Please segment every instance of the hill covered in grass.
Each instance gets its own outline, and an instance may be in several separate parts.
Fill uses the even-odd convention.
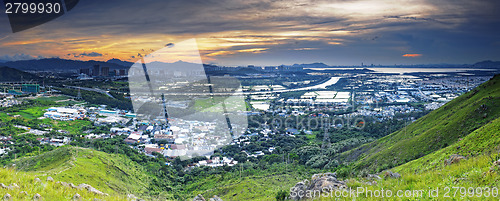
[[[404,128],[387,136],[340,155],[337,160],[350,163],[355,170],[368,170],[372,172],[377,172],[397,166],[425,156],[456,143],[479,128],[500,117],[500,76],[498,75],[489,80],[476,88],[449,102],[438,109],[433,111]]]
[[[379,198],[361,193],[357,200],[437,200],[445,199],[480,200],[498,200],[500,195],[498,195],[498,186],[500,186],[500,118],[497,119],[476,130],[456,143],[433,153],[391,169],[394,172],[400,173],[401,177],[397,178],[384,178],[384,172],[379,175],[383,179],[363,178],[360,177],[347,179],[347,185],[353,189],[363,188],[366,191],[381,191],[382,189],[389,190],[394,193],[392,197]],[[453,155],[465,157],[451,164],[446,161]],[[406,192],[411,192],[409,197],[398,197],[394,194],[399,191]],[[430,197],[429,190],[435,190],[439,188],[439,192]],[[331,200],[323,197],[321,200]]]
[[[459,155],[465,157],[466,160],[478,157],[487,157],[492,163],[500,159],[500,118],[497,119],[476,130],[456,143],[433,153],[394,168],[395,171],[414,173],[422,172],[432,170],[442,170],[447,165],[443,162],[452,155]]]
[[[0,197],[3,200],[35,200],[34,197],[40,196],[41,200],[71,200],[79,196],[82,199],[87,200],[91,200],[95,199],[100,200],[126,200],[126,196],[110,196],[100,195],[90,192],[84,188],[74,188],[63,185],[56,180],[54,181],[47,181],[45,177],[38,177],[32,174],[20,171],[10,168],[0,168]],[[39,182],[35,180],[40,179]]]
[[[363,188],[365,192],[372,191],[390,190],[392,193],[392,197],[375,197],[362,193],[355,200],[499,200],[498,189],[500,182],[500,166],[493,164],[490,155],[480,155],[482,156],[472,157],[455,164],[440,167],[440,169],[419,171],[418,173],[405,171],[405,165],[395,169],[402,171],[400,178],[365,179],[356,178],[347,180],[347,185],[353,189]],[[397,191],[405,192],[410,192],[408,196],[397,197]],[[429,191],[439,189],[437,194],[430,196]],[[332,200],[332,198],[322,198],[321,200]]]
[[[202,194],[207,199],[216,195],[225,200],[273,200],[277,191],[289,189],[296,182],[305,178],[321,170],[313,169],[288,163],[288,167],[276,164],[265,170],[258,169],[253,164],[246,164],[241,168],[236,168],[226,171],[221,168],[214,169],[207,167],[200,168],[186,172],[180,170],[185,176],[176,178],[190,180],[183,183],[182,187],[177,187],[165,192],[160,197],[151,195],[148,187],[153,185],[150,180],[154,180],[154,176],[148,175],[143,166],[131,160],[127,156],[119,154],[110,154],[90,149],[69,146],[65,146],[36,156],[21,158],[14,161],[7,167],[16,167],[7,169],[0,169],[0,181],[10,186],[10,183],[25,184],[22,190],[12,191],[0,191],[2,193],[17,194],[26,189],[35,189],[27,192],[37,193],[50,200],[69,200],[77,193],[86,200],[97,198],[101,200],[126,200],[128,194],[133,194],[142,199],[149,200],[190,200],[198,194]],[[100,191],[109,195],[105,196],[89,193],[84,189],[69,188],[56,183],[58,181],[72,183],[77,186],[82,183],[90,185]],[[2,172],[12,175],[17,175],[16,178],[10,179],[1,177]],[[37,187],[37,183],[33,182],[34,178],[38,178],[44,183],[42,188]],[[54,178],[55,182],[45,182],[49,176]],[[179,195],[174,198],[171,194]]]
[[[287,164],[288,168],[281,164],[276,164],[265,170],[253,166],[249,163],[245,163],[241,169],[236,169],[222,173],[221,172],[213,174],[209,171],[199,174],[205,174],[200,179],[187,183],[182,192],[193,197],[199,194],[208,199],[214,196],[220,197],[223,200],[258,200],[262,201],[275,200],[276,193],[281,190],[288,191],[296,182],[301,181],[320,171],[317,169],[312,169],[295,164]]]
[[[147,196],[148,192],[147,189],[150,184],[151,176],[147,174],[144,168],[124,155],[116,154],[110,154],[90,149],[76,147],[67,146],[35,156],[17,159],[13,163],[17,170],[44,180],[49,176],[53,178],[57,181],[61,181],[78,185],[83,183],[88,184],[100,191],[109,194],[109,197],[123,197],[128,194],[141,195]]]

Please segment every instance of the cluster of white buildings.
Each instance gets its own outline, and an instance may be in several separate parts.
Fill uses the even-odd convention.
[[[198,161],[200,162],[193,164],[197,167],[203,166],[216,167],[220,167],[225,165],[229,166],[233,166],[237,164],[238,164],[238,162],[231,158],[225,157],[219,158],[221,157],[214,157],[210,160],[206,160]]]
[[[364,116],[370,116],[379,117],[392,118],[395,114],[400,113],[405,114],[403,113],[408,113],[417,111],[421,111],[419,110],[410,105],[391,105],[393,106],[388,106],[373,108],[373,109],[367,106],[366,108],[362,108],[357,111],[350,114],[348,115],[351,116],[355,116],[359,115]]]
[[[131,132],[131,134],[125,139],[125,143],[129,144],[142,143],[148,143],[152,140],[151,139],[148,135],[144,134],[144,136],[142,131],[133,131],[135,132]]]
[[[247,157],[251,157],[258,158],[256,157],[261,156],[265,155],[263,151],[256,151],[256,152],[251,154],[244,150],[245,151],[241,151],[247,155]]]
[[[65,121],[70,121],[80,119],[89,118],[89,120],[94,121],[96,125],[111,124],[125,124],[132,118],[137,115],[133,113],[126,113],[122,111],[118,110],[107,110],[100,108],[91,107],[87,109],[83,107],[71,107],[73,108],[65,107],[52,107],[47,109],[43,116],[44,118],[48,118],[56,120]]]
[[[289,104],[303,103],[316,104],[347,104],[351,96],[350,92],[325,91],[310,91],[308,92],[307,92],[299,98],[295,99],[291,98],[292,99],[282,100],[285,102]]]
[[[246,89],[248,91],[254,91],[258,92],[267,91],[279,91],[287,89],[281,85],[256,85],[251,87],[250,86],[250,90]]]
[[[110,124],[114,125],[115,124],[121,124],[123,125],[127,123],[130,119],[119,116],[107,116],[105,117],[96,119],[95,124],[97,125]]]
[[[85,118],[86,116],[87,111],[85,109],[81,108],[74,108],[56,107],[52,107],[45,110],[48,111],[44,113],[44,117],[46,118],[50,118],[55,120],[68,121]]]
[[[203,156],[209,156],[213,154],[214,150],[224,145],[229,144],[232,140],[228,130],[221,130],[215,122],[188,120],[190,121],[176,118],[169,118],[170,122],[170,126],[159,125],[148,122],[141,121],[127,128],[111,128],[111,132],[117,134],[126,134],[129,136],[123,141],[130,145],[135,145],[147,154],[152,155],[153,152],[158,152],[166,157]]]
[[[136,114],[128,112],[117,110],[106,110],[102,108],[88,107],[90,108],[80,107],[52,107],[47,109],[42,118],[48,118],[61,121],[70,121],[87,118],[95,123],[95,125],[102,125],[109,124],[113,125],[118,124],[124,125],[132,118],[136,116]]]
[[[55,138],[57,137],[54,137],[50,138],[37,138],[38,142],[39,140],[41,144],[48,144],[54,146],[63,146],[69,144],[71,142],[71,138],[67,137]]]
[[[90,108],[88,109],[92,111],[90,120],[94,121],[95,125],[107,125],[105,124],[116,125],[116,124],[125,125],[129,120],[130,122],[130,118],[136,117],[136,114],[124,111],[118,110],[107,110],[103,108],[106,108],[101,106],[101,108]]]
[[[15,99],[9,98],[5,98],[7,99],[0,100],[0,107],[9,107],[23,103],[21,102],[23,101],[19,101]]]

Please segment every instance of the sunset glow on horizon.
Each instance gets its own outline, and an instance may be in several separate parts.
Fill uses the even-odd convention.
[[[146,55],[169,44],[196,38],[203,62],[227,65],[272,65],[315,62],[323,62],[335,65],[350,65],[362,62],[379,64],[412,63],[475,62],[484,58],[500,60],[500,56],[494,53],[500,50],[500,37],[497,33],[499,19],[498,14],[493,8],[497,3],[493,1],[487,2],[470,2],[458,4],[450,0],[435,2],[416,0],[397,2],[386,0],[375,1],[363,0],[347,2],[343,1],[304,1],[270,2],[256,1],[172,2],[168,4],[147,0],[147,2],[123,1],[118,8],[113,2],[101,2],[95,1],[81,2],[70,13],[50,22],[31,29],[13,34],[9,28],[7,18],[0,18],[0,60],[10,60],[36,58],[58,58],[78,60],[99,60],[104,61],[114,58],[133,62],[137,61],[138,55]],[[144,13],[135,9],[142,6],[146,10],[155,12]],[[185,57],[178,57],[171,60],[190,60]],[[410,61],[404,58],[415,58]],[[108,12],[101,12],[104,8]],[[464,52],[466,48],[471,51]],[[472,43],[465,41],[477,41]]]
[[[404,54],[403,57],[420,57],[423,55],[421,54]]]

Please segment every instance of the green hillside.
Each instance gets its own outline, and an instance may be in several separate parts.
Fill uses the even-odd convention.
[[[202,179],[197,180],[189,183],[183,189],[188,198],[191,198],[199,194],[203,195],[207,199],[216,195],[226,201],[231,200],[262,200],[260,201],[274,200],[276,193],[281,190],[288,190],[295,185],[295,183],[310,177],[310,174],[314,174],[319,172],[319,170],[312,169],[308,169],[303,166],[296,166],[292,164],[288,164],[288,169],[284,166],[278,165],[272,166],[269,170],[256,169],[245,164],[243,166],[241,176],[239,171],[233,171],[222,174],[213,174],[203,175]]]
[[[377,198],[360,194],[357,200],[440,200],[446,198],[454,200],[498,200],[499,195],[496,193],[500,184],[500,165],[494,163],[500,159],[500,118],[497,119],[476,130],[458,142],[454,144],[423,157],[394,168],[391,171],[401,173],[401,178],[387,178],[376,180],[364,178],[348,179],[347,185],[355,190],[359,187],[372,191],[389,190],[394,193],[398,191],[423,192],[417,196],[413,194],[409,197],[397,197],[395,194],[391,197]],[[465,159],[450,165],[443,163],[453,154],[457,154],[465,157]],[[429,190],[434,190],[440,188],[438,197],[429,196]],[[453,187],[462,189],[456,192]],[[332,200],[330,198],[319,200]],[[474,188],[474,193],[469,190]],[[384,174],[379,175],[383,178]]]
[[[445,166],[438,170],[428,171],[424,171],[417,173],[402,173],[400,178],[384,178],[379,180],[361,179],[351,179],[347,180],[347,185],[354,189],[363,188],[365,192],[372,191],[379,191],[383,190],[392,192],[392,197],[378,197],[361,193],[355,200],[499,200],[498,190],[500,183],[500,167],[492,165],[490,156],[483,155],[462,161],[456,164]],[[405,193],[410,192],[409,196],[397,197],[398,190]],[[439,189],[437,194],[429,197],[429,191]],[[332,200],[332,198],[323,198],[317,200]],[[469,189],[474,189],[474,191],[469,191]],[[347,201],[352,199],[343,199]]]
[[[44,180],[47,177],[38,177],[28,173],[12,169],[0,168],[0,183],[11,187],[4,188],[0,188],[0,195],[2,198],[8,194],[10,195],[12,200],[31,200],[37,194],[39,194],[43,200],[71,200],[78,193],[84,200],[91,200],[95,199],[100,200],[126,200],[124,196],[109,196],[99,195],[89,192],[85,189],[77,189],[63,186],[57,183],[57,179],[53,182]],[[41,182],[35,182],[35,178],[40,178]]]
[[[436,170],[443,169],[445,166],[443,162],[453,154],[464,156],[466,158],[470,158],[487,156],[492,162],[500,159],[500,118],[497,119],[476,130],[458,142],[454,144],[423,157],[394,168],[395,171],[401,172],[416,173],[431,170]]]
[[[482,84],[473,90],[453,100],[436,110],[417,120],[405,128],[373,142],[364,145],[356,149],[341,154],[338,158],[339,161],[350,162],[354,162],[353,168],[357,170],[369,170],[373,172],[377,172],[397,166],[425,156],[455,143],[470,134],[475,130],[500,117],[500,76],[497,75],[490,80]]]
[[[88,184],[104,193],[108,193],[111,197],[127,195],[127,194],[142,195],[147,194],[147,188],[150,182],[150,177],[142,167],[125,156],[117,154],[109,154],[95,150],[77,147],[68,147],[64,147],[32,157],[21,158],[14,161],[16,169],[44,180],[49,176],[53,177],[57,181],[63,181],[77,185],[83,183]]]

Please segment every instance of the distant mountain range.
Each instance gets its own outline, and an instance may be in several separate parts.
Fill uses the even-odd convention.
[[[383,66],[385,65],[379,66],[374,66],[377,67],[391,67],[420,68],[469,68],[467,67],[474,68],[483,68],[500,69],[500,61],[495,61],[488,60],[484,61],[478,62],[474,64],[449,64],[445,63],[437,64],[426,64],[404,65],[397,65],[395,66],[391,65]],[[314,68],[328,68],[343,67],[347,67],[345,66],[332,66],[319,62],[315,62],[317,63],[303,64],[294,64],[290,66],[293,67]],[[362,66],[366,68],[373,67],[364,65],[366,66]],[[355,67],[357,66],[353,66],[351,67]],[[351,66],[346,66],[349,67]]]
[[[65,71],[73,71],[78,70],[84,68],[93,68],[94,65],[99,65],[102,67],[108,67],[111,69],[129,69],[134,63],[117,59],[111,59],[107,61],[96,61],[92,60],[86,61],[75,60],[71,60],[55,58],[50,58],[46,59],[25,60],[13,61],[7,61],[4,63],[2,63],[2,66],[6,66],[17,69],[25,71],[37,70],[40,71],[54,70]],[[197,64],[181,61],[176,61],[178,62],[171,63],[153,62],[149,64],[153,66],[158,66],[163,64],[174,65],[183,65],[181,66],[190,65],[199,65]]]
[[[293,64],[292,67],[296,67],[311,68],[325,68],[332,67],[323,63],[315,62],[317,63],[305,64]]]
[[[99,65],[102,67],[108,67],[111,69],[127,69],[134,64],[132,62],[124,61],[114,58],[107,61],[96,61],[92,60],[88,61],[72,60],[63,59],[55,58],[48,58],[46,59],[23,60],[15,61],[8,61],[0,60],[3,66],[6,66],[26,71],[33,70],[42,70],[40,71],[49,70],[65,70],[74,71],[83,68],[91,68],[95,65]],[[411,65],[403,65],[397,67],[457,67],[464,68],[462,67],[481,68],[491,68],[500,69],[500,61],[492,61],[488,60],[486,61],[478,62],[474,64],[464,64],[460,65],[452,64],[433,64]],[[301,64],[285,65],[288,66],[294,67],[313,68],[333,68],[339,66],[332,66],[319,62],[314,63],[306,64]],[[193,64],[191,63],[182,61],[178,61],[171,64]],[[152,62],[157,64],[158,62]]]
[[[473,64],[473,67],[486,68],[494,68],[499,69],[500,67],[500,61],[496,61],[486,60],[488,61],[484,61]]]
[[[133,62],[123,61],[118,59],[112,58],[114,59],[111,59],[105,62],[110,63],[111,63],[123,66],[128,67],[132,66],[134,64]]]
[[[90,60],[91,61],[70,60],[55,58],[50,58],[46,59],[28,60],[12,61],[6,62],[1,65],[26,71],[33,70],[42,70],[40,71],[49,70],[77,70],[83,68],[91,68],[95,65],[99,65],[102,67],[108,67],[111,69],[124,69],[128,68],[132,65],[129,61],[128,63],[122,61],[119,62],[115,60],[111,60],[107,62]],[[130,63],[130,65],[127,64]]]

